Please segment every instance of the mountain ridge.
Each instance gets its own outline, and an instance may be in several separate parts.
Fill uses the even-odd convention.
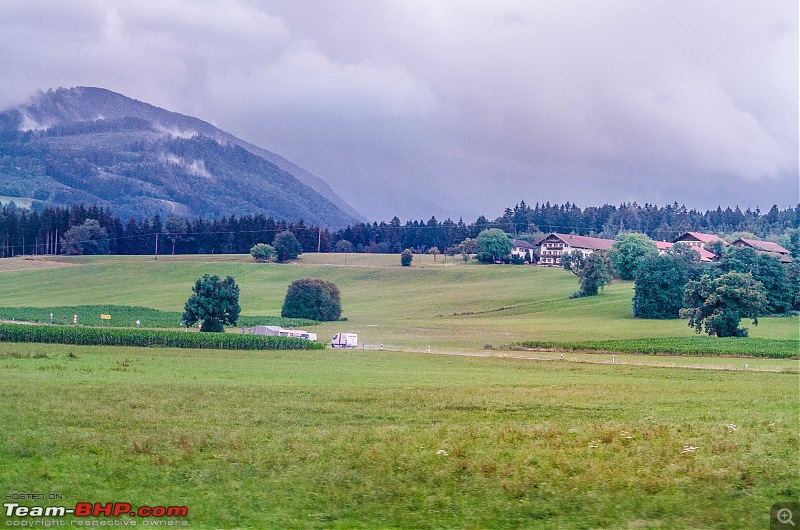
[[[174,112],[99,87],[74,87],[39,92],[28,103],[0,112],[0,195],[13,196],[31,190],[36,205],[63,204],[75,199],[89,203],[94,195],[100,204],[106,203],[126,216],[130,213],[149,214],[160,209],[167,215],[217,215],[261,213],[338,228],[361,221],[363,217],[322,180],[279,155],[241,139],[201,119]],[[96,192],[105,185],[115,186],[115,191],[128,194],[120,197]],[[197,195],[203,193],[218,197],[218,204]]]

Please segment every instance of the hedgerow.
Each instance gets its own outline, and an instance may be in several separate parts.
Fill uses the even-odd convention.
[[[152,346],[201,349],[262,350],[322,350],[326,345],[298,338],[238,334],[232,333],[207,333],[159,330],[69,327],[63,326],[44,326],[13,324],[0,324],[0,342],[23,342],[83,345],[148,347]]]
[[[509,346],[513,349],[532,349],[566,351],[606,352],[652,354],[672,354],[692,356],[730,356],[776,358],[800,358],[800,341],[757,338],[676,337],[671,338],[648,338],[574,342],[528,341],[514,343]]]

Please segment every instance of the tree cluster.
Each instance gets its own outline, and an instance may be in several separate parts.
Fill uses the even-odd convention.
[[[676,245],[671,252],[647,257],[640,266],[635,278],[633,305],[634,318],[690,318],[690,325],[700,332],[703,328],[710,334],[721,336],[743,336],[747,331],[737,327],[741,318],[752,318],[756,324],[758,315],[785,314],[791,311],[800,311],[800,261],[796,260],[789,264],[783,264],[776,257],[757,253],[751,248],[726,246],[718,263],[701,263],[697,254],[683,245]]]

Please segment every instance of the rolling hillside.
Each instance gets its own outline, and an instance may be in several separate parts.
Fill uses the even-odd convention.
[[[0,194],[39,206],[64,205],[80,202],[110,207],[123,217],[147,215],[215,216],[260,213],[281,219],[294,220],[336,228],[360,221],[360,215],[342,199],[322,180],[275,154],[237,138],[199,119],[168,111],[101,88],[79,87],[39,93],[29,104],[0,112]]]

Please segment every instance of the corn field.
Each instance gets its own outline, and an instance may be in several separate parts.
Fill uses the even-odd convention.
[[[23,342],[86,345],[147,347],[151,346],[204,349],[255,350],[323,350],[327,345],[297,338],[253,335],[246,335],[230,333],[205,333],[184,331],[113,329],[55,326],[45,326],[10,324],[0,324],[0,342]]]

